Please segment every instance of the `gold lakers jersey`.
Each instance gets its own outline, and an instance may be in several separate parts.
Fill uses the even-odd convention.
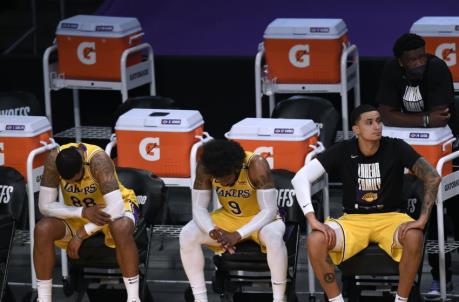
[[[84,172],[83,177],[80,182],[69,183],[64,179],[60,178],[60,186],[63,193],[64,201],[65,205],[81,207],[81,206],[88,207],[96,205],[104,205],[105,203],[103,198],[103,194],[99,185],[91,173],[89,164],[94,155],[100,152],[104,152],[101,148],[95,145],[80,143],[82,144],[70,143],[60,147],[59,151],[73,146],[83,151],[83,166]],[[137,205],[137,203],[134,192],[131,190],[126,188],[121,184],[115,170],[115,174],[124,202],[129,201]]]
[[[215,189],[220,203],[227,212],[232,215],[238,217],[244,217],[256,215],[260,210],[257,200],[256,191],[255,187],[250,181],[248,171],[248,167],[252,158],[253,158],[254,154],[246,151],[246,154],[241,171],[234,185],[230,186],[223,186],[214,179],[212,181],[212,185]]]

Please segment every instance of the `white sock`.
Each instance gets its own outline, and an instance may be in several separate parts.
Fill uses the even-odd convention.
[[[37,284],[38,300],[41,302],[51,302],[52,300],[52,279],[46,280],[38,280],[37,278]]]
[[[329,299],[330,302],[344,302],[344,300],[341,294],[339,294],[339,295],[333,298]]]
[[[130,302],[134,301],[136,302],[140,302],[139,293],[139,275],[135,275],[137,276],[129,277],[123,277],[123,280],[126,288],[127,294],[127,301]]]
[[[405,298],[401,297],[397,294],[396,293],[395,302],[407,302],[408,300],[408,298]]]
[[[193,294],[194,296],[195,301],[204,302],[208,302],[207,293],[206,291],[203,292],[195,294]],[[193,287],[193,293],[195,289]]]

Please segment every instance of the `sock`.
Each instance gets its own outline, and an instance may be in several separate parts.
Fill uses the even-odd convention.
[[[285,295],[286,285],[287,281],[279,282],[274,281],[272,279],[273,302],[281,302],[286,301],[285,299]]]
[[[341,294],[339,294],[339,295],[333,298],[329,299],[330,302],[344,302],[344,300]]]
[[[405,298],[401,297],[397,294],[396,293],[395,302],[407,302],[408,300],[408,298]]]
[[[38,297],[38,301],[43,302],[51,302],[52,300],[52,279],[46,280],[38,280],[37,278],[37,287]]]
[[[195,301],[204,302],[208,302],[207,293],[206,291],[202,292],[199,293],[195,294],[194,293],[194,297]],[[193,293],[195,290],[197,289],[193,289]]]
[[[123,277],[123,280],[126,288],[127,294],[127,301],[129,302],[133,301],[140,302],[139,293],[139,275],[135,275],[137,276],[129,277]]]

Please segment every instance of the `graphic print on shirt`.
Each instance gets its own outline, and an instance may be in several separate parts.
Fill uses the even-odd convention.
[[[420,92],[419,86],[411,86],[407,85],[405,89],[405,92],[403,96],[403,103],[405,111],[410,112],[422,112],[424,109],[424,102],[422,96]]]
[[[360,201],[367,203],[371,203],[378,200],[378,194],[381,188],[381,178],[380,167],[378,162],[374,163],[359,163],[358,166],[358,197]]]

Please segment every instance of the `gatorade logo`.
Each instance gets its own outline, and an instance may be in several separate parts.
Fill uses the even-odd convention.
[[[4,144],[2,141],[0,144],[0,166],[3,166],[5,163],[4,148]]]
[[[257,154],[266,159],[271,169],[272,168],[274,167],[274,160],[273,155],[274,157],[273,148],[274,147],[269,147],[261,146],[254,150],[254,153]]]
[[[92,65],[96,63],[96,61],[95,42],[84,42],[80,43],[77,49],[77,55],[80,62],[86,65]]]
[[[291,48],[289,52],[289,60],[292,65],[299,68],[305,68],[309,66],[310,64],[309,47],[308,43],[304,45],[296,45]]]
[[[160,139],[158,138],[147,137],[142,140],[139,145],[139,150],[141,157],[148,161],[156,161],[160,159],[160,149],[159,147],[160,143]]]
[[[436,48],[435,55],[443,60],[444,60],[447,65],[448,66],[452,66],[456,65],[457,60],[456,53],[456,44],[454,43],[445,43],[441,44]]]

